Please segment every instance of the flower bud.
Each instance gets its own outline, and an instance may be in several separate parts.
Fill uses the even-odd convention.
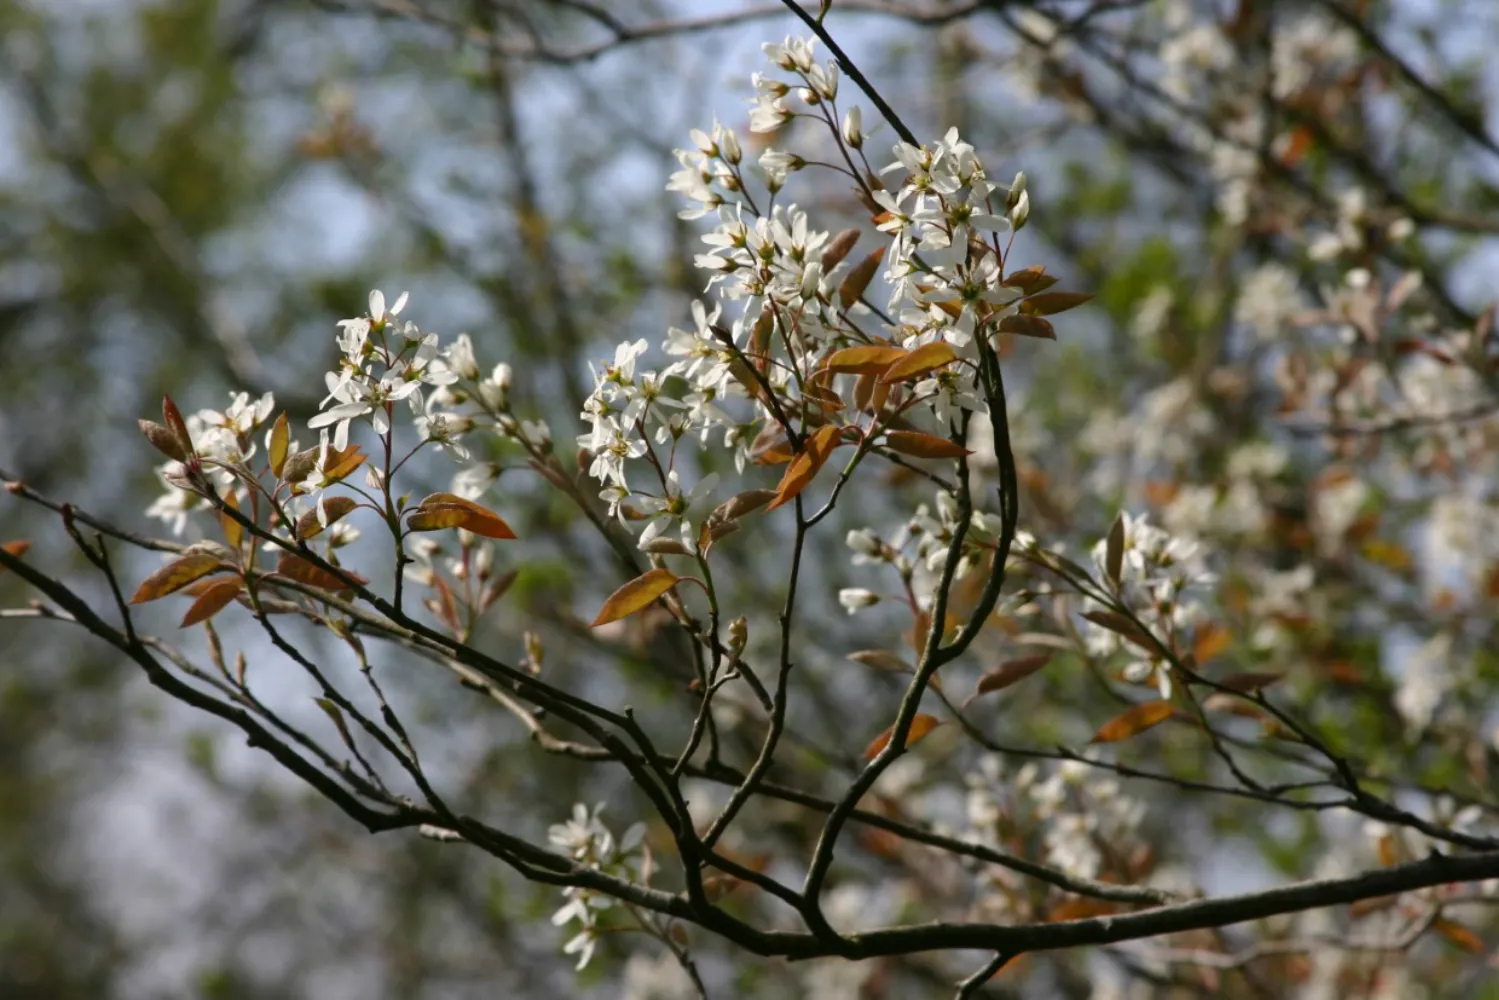
[[[872,606],[880,601],[879,595],[867,589],[861,588],[844,588],[839,591],[838,600],[847,610],[850,615],[862,608]]]
[[[864,141],[864,134],[862,130],[862,117],[860,108],[856,105],[849,108],[844,117],[841,132],[844,142],[853,149],[861,149]]]
[[[523,640],[526,653],[526,666],[533,675],[539,673],[543,662],[545,653],[543,644],[539,634],[531,631],[526,631],[523,636]]]
[[[1025,225],[1029,215],[1030,207],[1028,192],[1022,191],[1013,207],[1007,213],[1013,230],[1018,231]]]
[[[1022,170],[1016,174],[1011,184],[1007,198],[1007,209],[1014,209],[1020,200],[1027,192],[1027,179],[1025,174]]]
[[[742,159],[742,150],[736,135],[732,130],[723,126],[716,126],[715,131],[715,139],[718,145],[722,158],[731,165],[738,165]]]

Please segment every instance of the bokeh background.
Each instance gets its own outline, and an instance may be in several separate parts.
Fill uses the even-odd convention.
[[[41,491],[140,530],[159,483],[135,422],[170,392],[185,411],[271,390],[299,422],[316,412],[336,320],[361,312],[369,288],[412,292],[409,314],[430,330],[471,333],[483,364],[512,363],[524,408],[549,420],[565,454],[593,360],[685,321],[702,279],[691,265],[699,224],[682,222],[664,184],[689,128],[720,120],[748,136],[746,102],[761,43],[799,29],[774,3],[724,0],[590,4],[557,0],[14,0],[0,5],[0,467]],[[1397,698],[1426,677],[1414,664],[1438,631],[1433,592],[1451,592],[1464,673],[1441,690],[1469,699],[1462,727],[1489,722],[1490,628],[1477,604],[1494,552],[1487,437],[1437,471],[1410,458],[1429,439],[1369,448],[1295,431],[1287,419],[1278,338],[1355,266],[1385,277],[1418,268],[1429,327],[1388,341],[1472,328],[1495,288],[1499,200],[1492,53],[1499,13],[1487,0],[1340,4],[1272,2],[835,3],[829,24],[919,135],[957,125],[1001,180],[1024,168],[1034,206],[1022,253],[1098,298],[1060,323],[1060,342],[1015,348],[1014,410],[1030,530],[1099,538],[1118,505],[1163,510],[1184,486],[1209,489],[1198,533],[1215,540],[1229,579],[1263,595],[1277,572],[1316,567],[1316,621],[1262,657],[1294,658],[1299,691],[1350,744],[1399,750],[1411,722]],[[126,662],[58,625],[0,618],[0,996],[10,999],[337,997],[649,996],[649,978],[621,947],[576,981],[547,917],[558,901],[484,859],[410,836],[369,837],[212,722],[164,699]],[[489,500],[534,541],[505,552],[521,576],[483,643],[516,657],[524,628],[549,637],[549,672],[606,700],[634,697],[665,719],[680,706],[680,678],[664,672],[644,631],[624,665],[576,628],[608,587],[609,554],[522,470],[506,468]],[[393,682],[449,785],[538,834],[579,800],[609,799],[623,827],[632,801],[607,779],[532,749],[515,726],[441,679],[414,670]],[[810,774],[836,776],[874,731],[895,682],[840,663],[858,637],[831,595],[848,577],[847,552],[835,532],[820,539],[807,614],[820,630],[798,716]],[[1330,833],[1314,825],[1259,828],[1249,808],[1231,805],[1181,828],[1217,848],[1196,855],[1197,875],[1221,888],[1300,871]],[[750,995],[922,996],[943,978],[918,962],[821,991],[801,970],[708,958],[709,977]],[[1382,551],[1327,533],[1314,512],[1337,462],[1372,484]],[[0,499],[0,537],[32,539],[32,557],[98,591],[52,517]],[[1058,680],[1007,722],[1016,741],[1077,738],[1082,687]],[[920,485],[895,479],[850,496],[850,526],[900,519]],[[744,547],[736,593],[774,606],[779,578],[770,545]],[[1102,973],[1088,959],[1048,966],[1041,995],[1090,996]],[[834,230],[863,215],[847,190],[809,175],[807,196]],[[1282,448],[1285,464],[1236,493],[1233,454],[1250,445]],[[304,681],[267,662],[267,688],[298,718],[315,717]],[[1435,373],[1415,391],[1481,408],[1490,386]],[[1241,72],[1264,80],[1256,119],[1223,103]],[[761,815],[764,837],[799,840],[806,816]],[[1457,981],[1473,987],[1483,970],[1443,952]],[[0,576],[0,605],[23,608],[28,595]],[[1170,829],[1174,805],[1166,795],[1148,822]],[[429,462],[416,478],[439,489],[447,472]],[[1443,495],[1472,500],[1462,511],[1434,510]]]

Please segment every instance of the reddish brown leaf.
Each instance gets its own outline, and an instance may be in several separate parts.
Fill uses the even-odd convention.
[[[915,349],[887,369],[881,377],[880,382],[890,384],[917,379],[937,370],[957,360],[957,355],[950,345],[944,341],[937,341]]]
[[[1247,672],[1232,674],[1217,680],[1218,684],[1233,691],[1246,692],[1256,691],[1279,681],[1284,677],[1284,673],[1274,672]]]
[[[1125,523],[1122,511],[1116,518],[1107,537],[1105,567],[1109,579],[1117,586],[1121,580],[1125,537]]]
[[[289,424],[286,412],[281,412],[273,426],[268,446],[268,458],[272,474],[280,478],[288,456],[289,442]]]
[[[1474,931],[1463,925],[1449,919],[1438,917],[1432,923],[1432,929],[1452,944],[1473,954],[1483,954],[1486,950],[1483,940]]]
[[[190,455],[194,453],[193,443],[186,424],[179,410],[169,396],[164,396],[162,405],[165,426],[176,440],[179,450],[185,455]]]
[[[198,597],[185,614],[179,627],[186,628],[210,619],[230,603],[243,589],[243,580],[238,577],[214,580]]]
[[[941,724],[941,720],[924,713],[919,713],[912,718],[905,743],[906,747],[913,746]],[[872,760],[882,752],[889,743],[894,731],[894,725],[884,731],[869,744],[864,753],[864,760]]]
[[[1145,731],[1163,722],[1175,713],[1175,709],[1169,701],[1157,700],[1137,705],[1104,724],[1093,737],[1090,743],[1102,743],[1122,741]]]
[[[328,527],[332,525],[356,508],[359,504],[353,498],[344,496],[324,497],[322,504]],[[323,531],[325,526],[319,519],[317,506],[302,514],[296,525],[296,537],[303,540],[314,537]]]
[[[837,427],[826,425],[817,429],[805,442],[804,450],[793,459],[777,488],[775,499],[766,506],[767,511],[775,509],[792,500],[811,483],[839,442],[842,431]]]
[[[1047,320],[1038,316],[1023,314],[1013,314],[1001,318],[996,326],[999,332],[1039,339],[1057,340],[1054,326]]]
[[[1021,311],[1032,315],[1044,316],[1053,315],[1070,310],[1084,304],[1093,298],[1090,293],[1059,292],[1044,292],[1030,297],[1022,302]]]
[[[592,625],[596,627],[624,618],[641,611],[676,586],[680,578],[668,570],[660,568],[650,570],[619,588],[607,599]]]
[[[1232,636],[1226,628],[1215,623],[1206,623],[1198,627],[1194,635],[1192,654],[1197,664],[1205,664],[1216,658],[1228,649],[1232,642]]]
[[[708,518],[708,522],[721,522],[737,520],[761,508],[775,498],[775,490],[752,489],[740,492],[717,507]]]
[[[0,545],[0,549],[2,549],[12,556],[18,558],[22,557],[31,547],[31,542],[24,540],[15,540]],[[0,572],[4,571],[5,567],[0,566]]]
[[[358,446],[350,446],[341,452],[330,452],[328,459],[324,467],[324,485],[343,480],[359,468],[367,458],[360,450]]]
[[[881,246],[867,255],[855,265],[844,279],[838,290],[839,301],[844,311],[850,308],[861,298],[877,271],[885,251],[885,247]]]
[[[1159,653],[1159,647],[1148,634],[1143,632],[1126,616],[1107,610],[1094,610],[1083,613],[1084,618],[1120,635],[1148,652]]]
[[[836,373],[882,373],[893,364],[907,356],[908,352],[901,348],[889,345],[872,345],[851,347],[839,350],[830,355],[824,363],[824,370]]]
[[[1286,133],[1278,151],[1278,158],[1281,164],[1288,168],[1294,168],[1300,164],[1312,146],[1314,137],[1312,131],[1304,126],[1296,126]]]
[[[830,240],[821,257],[821,265],[824,273],[831,271],[839,263],[843,261],[859,240],[861,233],[858,228],[846,228],[838,233]]]
[[[1078,897],[1073,897],[1059,903],[1048,912],[1045,918],[1047,922],[1060,922],[1098,917],[1117,912],[1117,905],[1104,900]]]
[[[186,462],[188,455],[175,434],[164,425],[146,419],[138,419],[138,426],[150,444],[167,457],[179,462]]]
[[[972,453],[968,450],[946,438],[917,431],[888,431],[885,436],[885,445],[893,451],[925,459],[956,459]]]
[[[905,845],[904,839],[899,835],[883,829],[875,828],[856,828],[855,834],[856,840],[864,850],[874,856],[889,860],[898,860]]]
[[[460,625],[458,615],[457,604],[451,589],[439,574],[433,573],[432,578],[432,585],[438,596],[436,607],[436,612],[438,616],[449,629],[455,633],[459,631]]]
[[[439,492],[425,497],[408,519],[408,526],[415,531],[440,530],[444,528],[460,527],[482,536],[497,539],[513,539],[517,537],[507,523],[496,514],[476,502],[451,493]]]
[[[218,557],[207,553],[199,553],[180,558],[160,568],[140,584],[129,603],[138,604],[158,599],[183,588],[203,577],[224,568]]]
[[[227,512],[220,512],[219,517],[222,529],[228,547],[238,553],[243,539],[243,529],[240,523]],[[225,507],[234,511],[239,511],[239,504],[233,492],[226,492],[222,497]]]
[[[1025,294],[1033,294],[1043,291],[1057,283],[1057,278],[1045,274],[1044,268],[1038,264],[1013,272],[1002,280],[1001,284],[1006,287],[1020,288]]]
[[[325,570],[301,557],[285,552],[279,557],[276,573],[285,578],[337,594],[352,591],[352,587],[337,575]],[[346,570],[341,571],[352,580],[362,585],[366,581],[361,576]]]
[[[978,683],[975,691],[969,702],[982,695],[1007,688],[1044,668],[1055,656],[1051,653],[1040,653],[1007,661],[983,674]]]
[[[857,651],[847,655],[847,659],[882,671],[901,674],[910,673],[913,669],[906,661],[896,654],[886,650],[873,649]]]

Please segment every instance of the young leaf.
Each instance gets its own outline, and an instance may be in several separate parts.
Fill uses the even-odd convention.
[[[346,745],[351,745],[351,737],[342,713],[336,704],[328,698],[315,698],[315,702],[330,718],[338,730],[342,739]]]
[[[285,553],[278,560],[276,574],[301,583],[337,594],[351,591],[353,588],[341,578],[296,555]],[[366,582],[364,578],[345,569],[343,572],[351,579],[361,585]]]
[[[227,512],[220,512],[219,517],[227,545],[232,551],[239,552],[243,538],[243,529],[240,523]],[[225,492],[222,498],[226,507],[232,510],[238,511],[239,505],[234,493],[230,492]]]
[[[1106,543],[1106,572],[1111,582],[1117,587],[1121,581],[1125,536],[1125,524],[1122,512],[1117,517],[1110,530]]]
[[[933,459],[957,459],[972,453],[968,450],[946,438],[918,431],[888,431],[885,436],[885,445],[893,451],[920,458]]]
[[[1154,654],[1159,652],[1159,647],[1149,635],[1143,632],[1128,618],[1118,613],[1106,610],[1094,610],[1083,613],[1084,618],[1120,635],[1146,651]]]
[[[268,447],[268,455],[271,473],[279,478],[282,474],[288,456],[289,442],[289,422],[284,410],[278,417],[272,429]]]
[[[175,434],[164,425],[149,420],[139,419],[138,426],[150,444],[167,457],[179,462],[185,462],[188,457]]]
[[[1278,682],[1285,676],[1281,672],[1246,672],[1231,674],[1217,680],[1218,684],[1230,690],[1247,693],[1257,691]]]
[[[859,240],[861,233],[858,228],[848,228],[841,231],[831,239],[823,253],[821,260],[822,272],[827,273],[843,261]]]
[[[893,652],[885,650],[862,650],[848,654],[846,658],[851,661],[880,670],[893,673],[904,674],[911,673],[913,668],[902,658]]]
[[[1001,318],[996,326],[999,332],[1039,339],[1056,340],[1056,333],[1053,325],[1042,317],[1023,314],[1013,314]]]
[[[775,499],[765,507],[767,511],[775,509],[792,500],[811,483],[838,443],[841,433],[840,428],[830,425],[826,425],[817,429],[805,442],[804,450],[793,459],[777,488]]]
[[[708,518],[709,522],[717,523],[736,520],[756,511],[774,499],[776,495],[775,490],[751,489],[737,494],[715,508]]]
[[[330,453],[324,468],[324,481],[326,485],[343,480],[355,471],[363,464],[367,457],[358,447],[351,445],[342,452]]]
[[[165,426],[175,439],[179,450],[186,456],[194,455],[194,448],[188,428],[179,410],[169,396],[163,396],[163,414]]]
[[[1432,929],[1452,944],[1473,954],[1482,954],[1486,951],[1486,947],[1481,937],[1468,927],[1446,918],[1437,918],[1432,923]]]
[[[607,600],[591,626],[596,627],[625,618],[642,610],[673,588],[681,579],[668,570],[660,568],[649,571],[620,587]]]
[[[921,712],[912,719],[905,744],[907,748],[917,743],[941,724],[941,720]],[[891,726],[872,741],[863,754],[865,760],[872,760],[882,752],[889,743],[895,727]]]
[[[460,527],[470,513],[460,506],[448,504],[435,504],[430,506],[420,506],[409,511],[407,522],[408,529],[412,531],[434,531]]]
[[[359,504],[353,498],[344,496],[324,497],[322,504],[328,527],[332,525],[356,508]],[[317,507],[312,507],[299,518],[296,527],[296,535],[298,539],[305,540],[316,536],[324,530],[325,525],[320,522]]]
[[[180,558],[160,568],[141,583],[131,600],[130,604],[139,604],[158,599],[187,586],[197,580],[224,567],[217,556],[205,552]]]
[[[1064,312],[1088,302],[1093,298],[1092,294],[1068,292],[1043,292],[1023,301],[1021,305],[1022,311],[1029,314],[1042,316],[1053,315]]]
[[[1228,649],[1232,641],[1232,637],[1228,630],[1219,624],[1209,622],[1199,626],[1195,632],[1192,653],[1194,659],[1199,665],[1207,663],[1216,658]]]
[[[295,483],[304,480],[315,469],[320,453],[320,448],[312,448],[296,452],[288,456],[283,463],[281,477],[284,482]]]
[[[1172,716],[1176,711],[1169,701],[1157,700],[1137,705],[1109,721],[1097,731],[1090,743],[1103,743],[1120,741],[1128,739],[1161,723]]]
[[[19,558],[23,556],[31,547],[31,542],[24,540],[16,540],[0,545],[0,549],[2,549],[12,556]],[[0,572],[3,572],[5,567],[0,566]]]
[[[843,310],[848,310],[861,298],[875,274],[884,255],[885,247],[881,246],[867,255],[853,267],[840,285],[838,292],[840,304]]]
[[[499,516],[476,502],[455,494],[438,492],[425,497],[408,519],[408,526],[415,531],[439,530],[445,528],[460,527],[482,536],[497,539],[516,539],[515,533]]]
[[[1029,267],[1013,272],[1001,281],[1002,286],[1019,288],[1026,294],[1034,294],[1045,290],[1056,284],[1059,279],[1046,274],[1043,267],[1039,265],[1034,265]]]
[[[887,369],[879,381],[889,384],[920,378],[957,360],[957,355],[950,345],[943,341],[937,341],[915,349]]]
[[[859,374],[883,372],[893,364],[906,356],[909,352],[901,348],[887,345],[872,345],[846,348],[836,351],[827,358],[824,365],[825,370],[837,373],[855,373]]]
[[[243,581],[239,576],[215,581],[198,596],[185,615],[179,627],[186,628],[210,619],[230,603],[242,591]]]
[[[974,693],[968,700],[970,703],[979,696],[1006,688],[1037,672],[1049,664],[1054,657],[1053,653],[1040,653],[1007,661],[999,666],[987,671],[981,676]]]

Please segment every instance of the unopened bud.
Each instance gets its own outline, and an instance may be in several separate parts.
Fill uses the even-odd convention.
[[[688,555],[688,551],[681,541],[668,536],[658,535],[642,543],[638,546],[641,551],[651,555]]]
[[[1013,230],[1019,231],[1027,222],[1030,210],[1029,193],[1022,191],[1015,204],[1009,211],[1008,216]]]
[[[1022,170],[1016,174],[1010,187],[1007,197],[1007,208],[1013,210],[1027,192],[1027,179],[1025,174]]]
[[[526,631],[523,636],[523,640],[526,653],[526,667],[533,674],[539,673],[544,659],[545,652],[541,638],[538,633]]]
[[[860,108],[856,105],[849,108],[844,117],[841,132],[844,142],[853,149],[860,149],[864,141],[864,134],[862,130],[862,117]]]
[[[732,130],[721,126],[715,133],[722,158],[731,165],[738,165],[742,159],[742,150],[736,135]]]
[[[727,632],[729,640],[728,644],[731,655],[736,659],[743,651],[747,645],[748,625],[746,617],[741,615],[732,620],[729,624]]]
[[[186,461],[188,454],[183,448],[178,438],[164,425],[149,420],[139,419],[138,424],[142,432],[147,439],[156,449],[169,458],[179,462]]]

